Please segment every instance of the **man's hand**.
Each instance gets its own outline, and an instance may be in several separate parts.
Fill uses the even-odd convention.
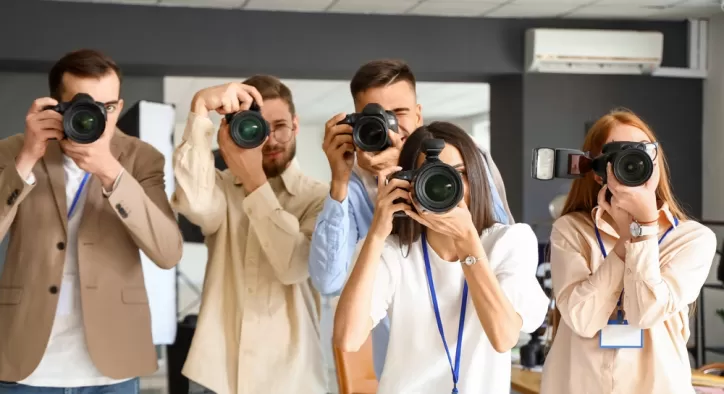
[[[220,153],[233,175],[240,179],[247,194],[252,192],[267,182],[267,179],[263,169],[262,162],[263,158],[262,153],[262,149],[266,141],[256,148],[250,149],[244,149],[235,144],[231,138],[228,125],[225,119],[223,119],[218,134],[218,141]]]
[[[62,115],[50,109],[44,109],[49,106],[54,106],[59,103],[52,98],[44,97],[35,100],[31,106],[26,116],[26,122],[24,144],[16,159],[16,166],[19,173],[23,178],[27,178],[31,172],[36,162],[44,156],[48,140],[54,139],[61,140],[64,136],[62,123],[63,119]]]
[[[322,147],[329,162],[332,174],[331,197],[340,202],[346,198],[347,194],[347,188],[354,162],[354,147],[352,135],[352,127],[349,125],[336,125],[347,115],[343,114],[337,114],[326,122],[324,139]]]
[[[248,110],[254,100],[260,107],[264,104],[261,95],[255,87],[236,82],[232,82],[225,84],[211,87],[200,90],[194,96],[191,106],[192,112],[199,116],[207,117],[210,111],[215,111],[222,115],[238,112],[244,110]]]
[[[111,191],[116,180],[122,171],[123,167],[113,155],[110,149],[110,143],[113,137],[115,130],[106,130],[102,136],[95,142],[88,144],[81,144],[65,139],[60,142],[61,148],[65,154],[69,157],[83,170],[99,178],[103,186],[106,191]]]
[[[381,152],[366,152],[357,148],[357,158],[359,166],[363,169],[375,175],[376,175],[383,169],[398,165],[399,157],[403,144],[400,134],[399,134],[388,129],[388,135],[391,142],[391,146]]]

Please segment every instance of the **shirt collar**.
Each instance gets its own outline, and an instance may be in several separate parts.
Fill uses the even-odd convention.
[[[617,238],[620,237],[611,224],[613,220],[610,215],[598,206],[595,206],[592,211],[591,214],[594,224],[600,231]],[[658,211],[658,223],[660,230],[665,230],[664,231],[670,227],[676,228],[677,226],[675,219],[670,211],[667,203],[663,203],[661,207]]]
[[[268,178],[268,181],[274,190],[277,185],[282,185],[288,193],[292,195],[297,195],[298,193],[299,182],[301,179],[302,174],[297,165],[294,159],[285,170],[279,176],[272,178]],[[241,180],[235,177],[234,184],[240,186],[243,184]]]

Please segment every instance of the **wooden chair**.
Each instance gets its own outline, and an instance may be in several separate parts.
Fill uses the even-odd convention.
[[[369,336],[358,352],[343,352],[334,346],[334,354],[339,390],[339,394],[376,394],[378,384],[374,369],[371,336]]]

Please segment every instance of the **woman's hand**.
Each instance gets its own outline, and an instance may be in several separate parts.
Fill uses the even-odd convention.
[[[445,213],[441,214],[425,211],[415,203],[416,212],[411,211],[406,214],[425,227],[440,234],[445,235],[453,239],[456,243],[465,241],[472,237],[479,239],[479,235],[472,220],[471,214],[463,199],[459,204],[451,210]]]
[[[370,227],[369,233],[382,238],[387,238],[391,232],[394,213],[401,211],[409,212],[411,209],[410,203],[409,182],[401,179],[393,179],[388,182],[387,179],[390,174],[401,170],[401,167],[393,166],[380,171],[378,175],[378,193],[373,218]],[[394,202],[398,199],[402,199],[408,202]]]
[[[650,179],[642,185],[633,187],[624,186],[614,177],[610,162],[607,167],[607,172],[608,188],[611,192],[613,196],[612,201],[612,205],[617,208],[628,213],[631,218],[639,223],[651,223],[657,221],[659,216],[656,194],[656,189],[659,183],[660,173],[656,169]]]
[[[611,204],[606,199],[606,193],[609,189],[608,185],[604,185],[601,189],[598,195],[598,205],[612,217],[616,226],[616,230],[619,234],[619,237],[626,239],[630,237],[630,232],[629,228],[632,221],[631,215],[619,207],[617,199],[614,195],[611,199]]]

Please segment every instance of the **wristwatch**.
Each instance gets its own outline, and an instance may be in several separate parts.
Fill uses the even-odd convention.
[[[630,228],[631,235],[634,237],[638,237],[658,234],[659,229],[658,224],[646,225],[642,225],[635,221],[631,223]]]
[[[471,255],[469,256],[468,256],[463,260],[461,262],[469,266],[473,265],[479,261],[479,259]]]

